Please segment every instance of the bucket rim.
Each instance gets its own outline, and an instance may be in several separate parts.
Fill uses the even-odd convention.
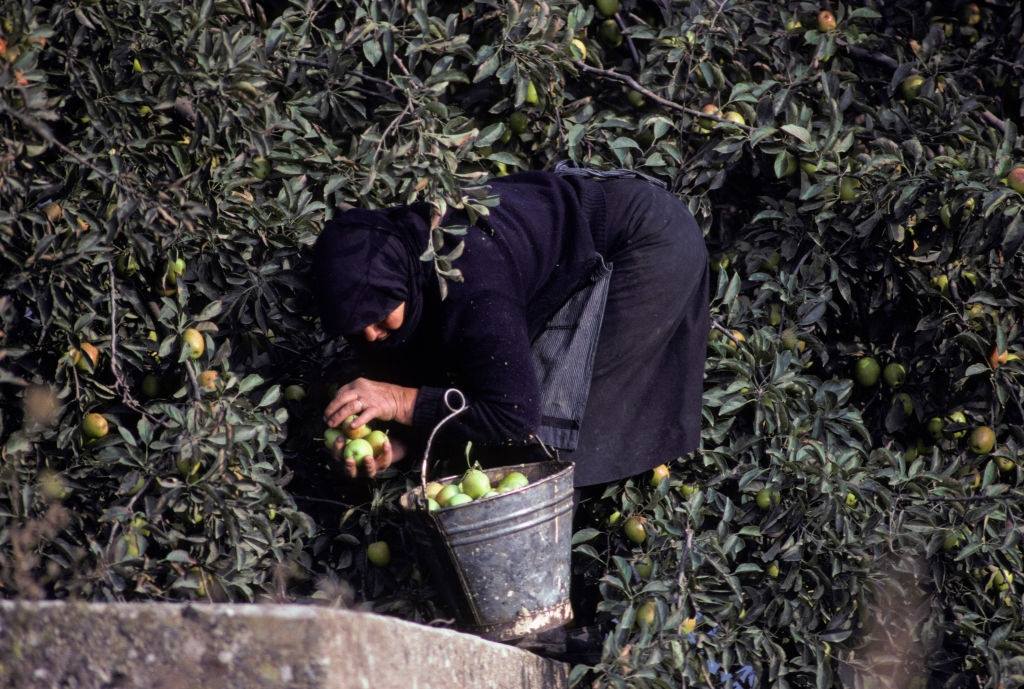
[[[563,477],[567,473],[571,474],[574,470],[575,462],[558,459],[549,460],[482,469],[485,473],[492,470],[500,470],[511,471],[526,467],[549,465],[559,467],[557,471],[525,486],[511,490],[489,498],[479,498],[468,505],[478,504],[490,499],[517,494],[533,487],[542,485],[548,482],[553,482]],[[420,509],[415,499],[417,491],[421,490],[422,486],[415,486],[402,494],[399,499],[399,503],[403,510],[410,512],[427,512],[423,509]],[[431,480],[444,483],[457,478],[462,475],[452,475]],[[442,508],[442,511],[448,508]]]

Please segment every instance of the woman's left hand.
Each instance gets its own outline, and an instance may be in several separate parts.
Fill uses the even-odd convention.
[[[343,465],[345,475],[350,479],[354,479],[361,473],[370,479],[375,478],[377,474],[386,470],[394,463],[400,461],[405,457],[407,449],[404,443],[397,439],[385,438],[383,445],[378,453],[372,456],[364,458],[362,462],[357,463],[354,458],[344,458],[342,453],[347,439],[343,434],[337,438],[331,453],[334,459]]]
[[[328,404],[324,417],[328,426],[337,427],[347,418],[352,415],[357,415],[351,427],[359,427],[375,419],[386,421],[396,421],[407,425],[411,425],[417,390],[387,383],[358,378],[340,388],[332,401]]]

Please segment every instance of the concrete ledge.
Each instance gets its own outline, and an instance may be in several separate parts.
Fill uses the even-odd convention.
[[[371,689],[451,689],[455,687],[485,687],[489,689],[557,688],[566,686],[569,667],[517,649],[449,630],[434,628],[372,614],[299,605],[185,605],[161,603],[124,604],[0,601],[0,686],[28,689],[75,687],[81,689]]]

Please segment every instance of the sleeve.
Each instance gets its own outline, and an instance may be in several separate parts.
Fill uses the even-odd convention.
[[[524,445],[539,426],[541,401],[539,387],[533,364],[524,305],[499,288],[469,290],[465,283],[454,285],[442,308],[444,345],[459,389],[465,396],[470,409],[449,423],[465,439],[487,445]],[[425,386],[419,389],[413,413],[413,427],[428,430],[448,414],[443,398],[444,388]]]

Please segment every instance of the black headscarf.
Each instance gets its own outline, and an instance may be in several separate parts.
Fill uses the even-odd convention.
[[[428,274],[419,258],[429,244],[430,204],[417,203],[380,210],[352,209],[345,211],[328,223],[316,241],[313,250],[313,286],[320,312],[324,331],[332,336],[345,336],[358,347],[364,343],[361,331],[367,326],[381,321],[402,302],[406,303],[403,325],[386,338],[373,344],[373,349],[400,347],[408,341],[419,324],[423,308],[423,296]]]

